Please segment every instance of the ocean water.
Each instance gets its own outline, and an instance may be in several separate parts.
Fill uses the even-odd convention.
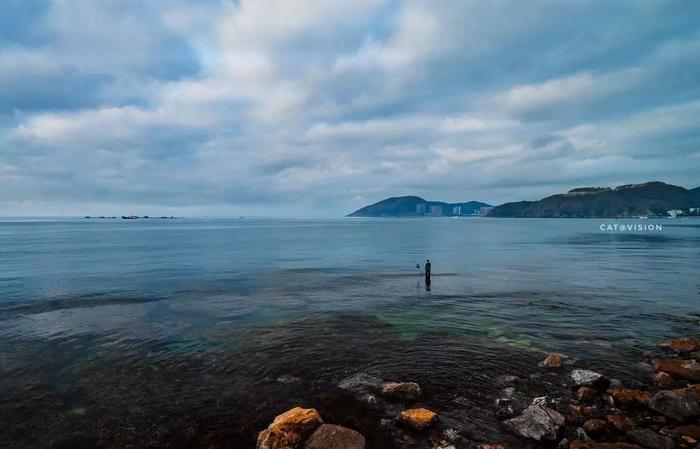
[[[397,404],[370,405],[336,386],[342,378],[364,372],[390,380],[418,380],[425,391],[422,404],[440,412],[442,421],[464,433],[467,440],[506,439],[493,416],[492,403],[498,392],[497,377],[507,373],[525,376],[538,373],[537,363],[551,350],[567,354],[574,365],[603,370],[610,376],[646,383],[651,371],[639,354],[674,336],[700,333],[700,220],[425,219],[231,220],[180,219],[172,220],[3,219],[0,223],[0,447],[254,447],[256,434],[277,414],[295,405],[317,407],[326,420],[357,428],[368,437],[368,447],[428,447],[430,436],[408,435],[379,423],[396,411]],[[600,224],[662,225],[661,231],[600,231]],[[428,288],[415,265],[431,261],[434,275]]]

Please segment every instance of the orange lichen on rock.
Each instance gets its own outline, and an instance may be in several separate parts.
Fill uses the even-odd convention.
[[[295,407],[282,414],[278,415],[268,427],[259,434],[257,442],[257,449],[297,449],[323,422],[318,412],[312,408],[306,409],[299,407]]]
[[[404,423],[416,429],[421,430],[426,428],[433,424],[437,419],[437,413],[436,413],[424,408],[416,408],[402,411],[400,414],[400,420]]]

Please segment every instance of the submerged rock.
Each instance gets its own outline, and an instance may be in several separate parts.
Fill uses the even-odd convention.
[[[383,381],[381,378],[364,373],[359,373],[339,381],[338,387],[342,389],[358,393],[364,393],[379,390],[381,387]]]
[[[323,422],[318,412],[313,408],[306,409],[299,407],[295,407],[282,414],[278,415],[268,427],[259,434],[256,447],[258,449],[299,449],[303,443]]]
[[[299,383],[301,382],[301,378],[295,376],[289,375],[282,375],[276,378],[276,382],[287,384]]]
[[[562,366],[562,354],[554,353],[550,353],[543,361],[538,364],[538,366],[546,368],[558,368]]]
[[[630,442],[638,444],[646,448],[653,449],[675,449],[676,446],[674,441],[667,437],[658,434],[650,429],[639,429],[630,431],[626,435],[626,437]]]
[[[357,431],[336,425],[327,424],[323,424],[310,436],[303,449],[364,449],[366,444],[364,436]]]
[[[387,382],[382,384],[382,394],[391,397],[402,400],[416,400],[421,396],[422,392],[418,383],[412,382]]]
[[[513,416],[517,413],[516,409],[518,405],[517,401],[513,398],[499,398],[495,400],[496,409],[495,413],[497,417],[502,419],[509,418]]]
[[[524,379],[520,378],[519,376],[513,375],[504,375],[498,378],[498,382],[505,385],[510,385],[518,383],[523,381]]]
[[[700,406],[692,390],[682,389],[684,390],[664,390],[660,391],[653,396],[649,403],[649,408],[668,417],[681,421],[685,421],[689,418],[700,415]]]
[[[641,405],[645,406],[649,403],[651,396],[648,392],[639,390],[628,389],[624,388],[617,388],[612,391],[612,396],[616,403],[624,405]]]
[[[655,370],[665,372],[675,378],[686,379],[698,382],[700,382],[700,364],[699,364],[693,360],[669,359],[655,359],[653,362]]]
[[[413,428],[418,430],[422,430],[429,427],[437,421],[438,415],[436,413],[424,408],[416,408],[402,411],[399,416],[400,422]]]
[[[549,441],[555,440],[559,432],[560,428],[564,425],[565,419],[561,414],[554,410],[542,405],[531,405],[524,410],[518,417],[507,420],[504,423],[509,429],[520,436],[538,441],[546,440]]]

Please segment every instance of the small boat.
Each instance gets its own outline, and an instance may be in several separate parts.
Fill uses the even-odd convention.
[[[140,217],[133,215],[129,216],[122,216],[122,219],[137,219]]]

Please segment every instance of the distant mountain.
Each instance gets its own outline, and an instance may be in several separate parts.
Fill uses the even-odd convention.
[[[486,203],[475,201],[460,203],[447,203],[435,201],[428,201],[416,196],[404,196],[402,197],[392,197],[362,208],[348,215],[350,217],[408,217],[431,216],[446,216],[473,215],[478,213],[482,207],[492,207]]]
[[[651,215],[666,216],[668,210],[676,209],[683,210],[700,207],[700,187],[691,190],[656,181],[639,184],[624,185],[614,188],[593,187],[575,188],[564,194],[557,194],[538,201],[524,201],[508,203],[495,207],[489,211],[488,217],[579,218],[602,218],[629,217],[639,215]]]

